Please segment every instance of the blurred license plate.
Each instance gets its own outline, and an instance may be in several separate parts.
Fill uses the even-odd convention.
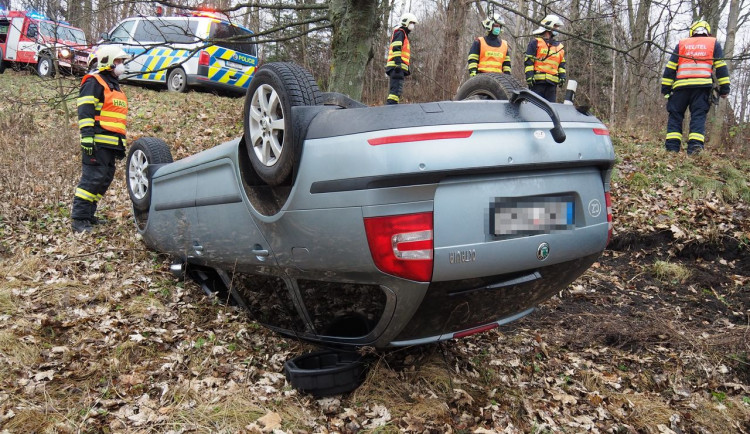
[[[495,236],[514,235],[525,235],[546,233],[571,229],[575,225],[574,198],[570,196],[560,197],[505,198],[497,198],[490,208],[490,234]]]
[[[87,61],[87,57],[83,56],[75,56],[75,61],[81,63],[86,63]]]
[[[226,60],[225,63],[227,66],[236,69],[241,70],[246,66],[242,64]]]

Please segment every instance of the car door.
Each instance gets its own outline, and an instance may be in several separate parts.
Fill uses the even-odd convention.
[[[214,267],[230,270],[238,270],[250,273],[276,266],[276,261],[269,244],[261,233],[245,203],[235,171],[235,167],[230,159],[222,158],[203,165],[198,172],[196,202],[199,223],[194,242],[202,252],[204,261]]]

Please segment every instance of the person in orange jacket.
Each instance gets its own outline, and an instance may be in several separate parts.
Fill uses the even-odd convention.
[[[721,97],[727,97],[730,91],[730,78],[727,65],[723,58],[723,51],[716,38],[712,37],[709,23],[703,20],[698,20],[691,25],[688,38],[682,39],[676,47],[664,70],[661,85],[661,93],[668,99],[667,108],[669,114],[665,144],[667,152],[680,152],[682,145],[682,128],[685,112],[689,106],[691,117],[686,152],[690,155],[701,152],[704,148],[705,123],[710,104],[710,96],[713,85],[713,75],[715,74]]]
[[[92,232],[93,226],[101,222],[95,215],[98,203],[109,187],[114,177],[116,160],[124,158],[126,145],[126,121],[128,109],[127,99],[120,87],[118,78],[124,71],[124,60],[130,56],[118,47],[104,46],[97,50],[98,70],[83,77],[77,101],[82,161],[82,174],[74,196],[71,215],[73,232]]]
[[[400,19],[400,26],[395,29],[391,38],[386,68],[386,73],[389,77],[389,94],[386,100],[386,105],[392,105],[399,104],[403,89],[404,78],[412,73],[409,68],[411,57],[411,48],[408,36],[410,32],[414,30],[417,20],[415,15],[411,13],[404,13]]]
[[[470,48],[467,67],[469,71],[469,75],[473,77],[478,73],[485,73],[490,72],[511,74],[511,58],[509,45],[506,41],[499,38],[503,30],[505,24],[502,17],[496,14],[482,21],[483,26],[486,30],[486,35],[475,39],[475,40]]]
[[[525,77],[530,89],[551,102],[556,102],[556,88],[564,86],[567,78],[564,46],[561,42],[554,40],[562,26],[562,20],[557,15],[547,15],[541,22],[541,26],[532,32],[536,37],[529,42],[525,56]]]

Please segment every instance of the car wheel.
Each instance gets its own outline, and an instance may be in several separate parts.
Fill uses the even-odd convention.
[[[507,74],[493,73],[482,73],[471,78],[462,84],[459,88],[455,100],[508,100],[514,90],[520,90],[524,88],[520,82],[512,76]]]
[[[137,139],[130,147],[126,162],[126,180],[128,192],[133,205],[134,209],[140,211],[146,211],[149,209],[151,200],[151,177],[149,171],[150,166],[174,162],[171,153],[166,143],[160,139],[151,137]]]
[[[314,105],[320,104],[322,100],[320,91],[312,75],[303,68],[295,64],[278,62],[264,65],[256,71],[247,91],[244,108],[244,137],[250,161],[259,178],[265,183],[274,186],[283,184],[290,180],[291,176],[301,154],[301,146],[293,136],[291,108],[295,106]]]
[[[40,55],[37,65],[37,72],[40,77],[46,78],[53,77],[55,73],[54,65],[52,59],[49,55]]]
[[[187,91],[187,79],[185,71],[180,67],[170,70],[167,80],[167,86],[169,91],[171,91],[183,93]]]

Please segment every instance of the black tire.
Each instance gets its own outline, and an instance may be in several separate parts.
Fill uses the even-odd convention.
[[[519,81],[512,76],[507,74],[493,73],[482,73],[470,78],[459,87],[455,100],[508,100],[513,91],[526,88]]]
[[[3,74],[4,72],[6,67],[5,62],[3,59],[4,55],[3,51],[0,47],[0,74]]]
[[[167,145],[163,140],[152,137],[145,137],[137,140],[131,144],[126,161],[126,182],[129,195],[135,210],[140,211],[146,211],[150,208],[152,184],[149,167],[153,165],[170,163],[174,161]]]
[[[301,155],[301,145],[293,135],[293,124],[291,116],[291,108],[295,106],[317,105],[322,102],[321,93],[312,75],[302,67],[292,63],[277,62],[264,65],[257,70],[248,88],[244,106],[244,136],[251,164],[260,179],[272,186],[281,185],[289,181]]]
[[[55,66],[53,61],[51,57],[47,54],[43,54],[39,56],[37,67],[37,73],[40,77],[45,78],[50,78],[55,76]]]
[[[167,80],[167,86],[168,90],[181,93],[187,92],[188,88],[187,83],[187,77],[185,72],[183,68],[178,67],[171,70],[168,75]]]

